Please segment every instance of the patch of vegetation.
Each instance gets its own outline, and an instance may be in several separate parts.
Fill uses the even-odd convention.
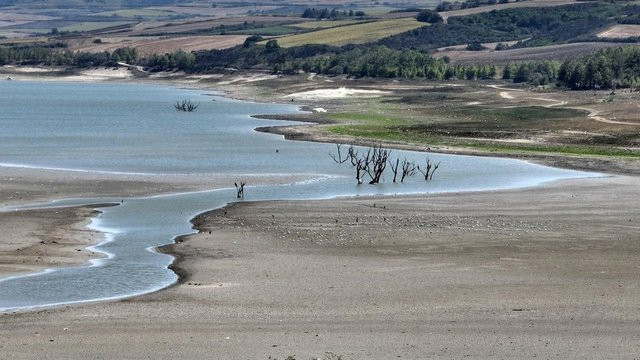
[[[362,11],[356,11],[354,12],[352,8],[348,11],[344,10],[341,11],[334,8],[330,10],[327,8],[315,9],[317,8],[306,8],[302,14],[302,18],[328,19],[334,20],[355,17],[364,17],[366,14]]]
[[[343,51],[333,55],[324,57],[320,56],[305,60],[287,61],[275,70],[292,73],[300,70],[332,75],[340,75],[344,74],[356,77],[415,78],[423,78],[432,80],[453,79],[490,79],[496,76],[496,67],[491,65],[476,66],[448,65],[442,60],[437,60],[425,53],[412,50],[393,50],[383,46],[369,47],[365,46]]]
[[[441,2],[436,8],[436,11],[440,12],[445,11],[457,10],[461,9],[474,8],[482,6],[486,6],[495,5],[499,3],[503,4],[511,2],[515,2],[526,1],[524,0],[511,0],[513,1],[505,0],[468,0],[464,1],[454,1],[456,2],[445,1]]]
[[[568,60],[561,64],[557,62],[528,62],[517,64],[507,64],[503,70],[503,78],[512,80],[516,82],[526,82],[536,85],[544,85],[556,82],[571,89],[577,90],[598,89],[613,89],[620,87],[636,89],[640,88],[640,49],[636,46],[624,46],[622,47],[603,49],[595,53]]]
[[[528,47],[591,40],[603,29],[639,12],[640,7],[633,5],[628,6],[598,2],[552,7],[517,8],[500,10],[464,16],[450,17],[446,24],[435,24],[429,28],[419,28],[381,40],[378,43],[397,49],[413,48],[426,50],[461,44],[496,42],[502,42],[525,39],[512,47]]]
[[[416,21],[423,22],[432,24],[436,23],[443,22],[443,18],[436,12],[432,10],[423,10],[418,13],[416,17]]]
[[[561,108],[550,108],[535,106],[512,108],[500,108],[485,106],[444,106],[423,110],[429,117],[404,117],[392,108],[381,109],[383,113],[345,113],[330,115],[332,119],[337,121],[341,124],[328,127],[328,131],[334,134],[388,141],[401,141],[424,145],[442,145],[460,147],[492,152],[517,153],[540,153],[595,156],[609,156],[640,157],[640,152],[617,148],[614,146],[630,146],[638,141],[636,133],[632,134],[591,136],[572,143],[570,138],[559,143],[541,144],[532,144],[512,142],[501,142],[501,140],[526,138],[531,135],[544,134],[555,129],[560,130],[571,126],[571,121],[584,117],[586,112],[580,110]],[[397,98],[392,102],[406,104],[403,98]],[[433,104],[434,98],[424,102]],[[385,110],[395,115],[384,115]]]
[[[309,44],[325,44],[337,46],[348,44],[360,44],[375,41],[390,36],[408,31],[426,25],[413,19],[394,19],[363,23],[333,28],[325,29],[308,33],[290,36],[278,39],[281,46],[286,47],[291,47]]]
[[[604,156],[640,158],[640,152],[624,149],[599,146],[548,144],[533,145],[524,143],[501,143],[493,141],[477,141],[458,138],[451,135],[441,134],[424,134],[413,132],[401,127],[388,127],[384,128],[368,125],[338,125],[327,128],[329,132],[339,135],[386,141],[398,141],[428,146],[449,146],[473,149],[488,152],[496,152],[508,154],[520,153],[576,155],[581,156]]]

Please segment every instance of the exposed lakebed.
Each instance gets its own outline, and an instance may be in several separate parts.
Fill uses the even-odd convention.
[[[346,164],[338,165],[327,154],[335,151],[335,145],[284,140],[281,136],[256,132],[255,127],[291,124],[275,120],[252,119],[253,114],[290,114],[298,111],[297,106],[246,102],[207,94],[203,91],[157,85],[104,83],[19,82],[0,83],[1,125],[0,164],[10,166],[161,176],[172,175],[231,175],[241,181],[245,175],[282,175],[282,179],[302,176],[311,180],[278,184],[252,184],[246,190],[246,200],[300,200],[352,196],[494,190],[538,185],[549,181],[594,176],[595,174],[552,168],[510,159],[430,154],[394,150],[391,156],[423,163],[426,157],[442,164],[433,181],[425,182],[418,174],[402,184],[388,180],[376,185],[356,185],[352,168]],[[115,203],[119,205],[100,209],[102,213],[91,221],[90,228],[106,233],[104,242],[92,248],[107,255],[84,266],[50,269],[43,272],[0,279],[0,311],[5,311],[128,297],[161,289],[175,282],[178,276],[167,268],[173,260],[171,256],[154,252],[155,248],[172,242],[177,236],[193,232],[189,220],[199,213],[222,206],[235,200],[235,189],[227,188],[140,198],[118,198],[66,199],[46,204],[25,204],[26,208],[105,203]],[[197,113],[185,113],[174,111],[172,104],[184,98],[200,103]]]

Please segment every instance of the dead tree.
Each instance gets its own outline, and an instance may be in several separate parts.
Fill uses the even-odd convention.
[[[348,155],[343,158],[343,156],[341,152],[341,148],[342,144],[336,144],[337,150],[337,156],[331,153],[329,153],[329,155],[336,163],[341,164],[342,164],[350,159],[349,158]]]
[[[397,157],[394,165],[394,163],[390,161],[389,164],[394,175],[393,177],[393,181],[394,183],[396,182],[399,166],[399,160]]]
[[[181,111],[187,112],[191,112],[195,111],[199,107],[199,103],[195,103],[190,100],[184,100],[177,102],[173,105],[176,110]]]
[[[418,166],[417,165],[417,170],[423,174],[425,179],[425,181],[432,180],[433,176],[435,172],[439,167],[440,166],[440,162],[436,163],[438,164],[433,164],[431,163],[429,158],[427,158],[426,161],[426,165],[424,170],[423,170]]]
[[[380,179],[386,168],[388,159],[392,151],[384,148],[380,145],[371,149],[370,150],[370,157],[365,170],[371,179],[370,184],[375,184],[379,183]]]
[[[234,183],[236,190],[238,199],[243,199],[244,197],[244,187],[246,184],[246,182],[241,182],[239,186],[237,182],[235,183]]]
[[[415,175],[415,174],[417,170],[417,166],[413,162],[409,161],[405,158],[402,162],[402,171],[401,182],[403,182],[406,177],[409,176],[409,177]],[[395,176],[394,174],[394,178],[395,180]]]
[[[360,185],[363,183],[363,176],[366,170],[365,169],[369,167],[370,155],[371,150],[369,149],[366,155],[361,155],[357,152],[353,146],[350,146],[348,153],[348,157],[352,165],[356,170],[356,176],[357,184]]]

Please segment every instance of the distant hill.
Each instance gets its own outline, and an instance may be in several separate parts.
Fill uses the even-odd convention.
[[[0,0],[0,7],[19,6],[17,7],[33,8],[37,7],[42,8],[57,8],[61,9],[70,8],[106,8],[110,9],[125,8],[132,8],[152,6],[158,6],[175,4],[182,2],[179,0]]]

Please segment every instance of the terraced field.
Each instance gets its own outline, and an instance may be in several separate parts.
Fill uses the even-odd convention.
[[[425,23],[421,23],[412,18],[385,20],[345,26],[342,26],[301,34],[283,37],[277,39],[280,46],[287,47],[298,46],[308,44],[325,44],[337,46],[347,44],[360,44],[369,42],[411,30],[420,27],[425,26]]]

